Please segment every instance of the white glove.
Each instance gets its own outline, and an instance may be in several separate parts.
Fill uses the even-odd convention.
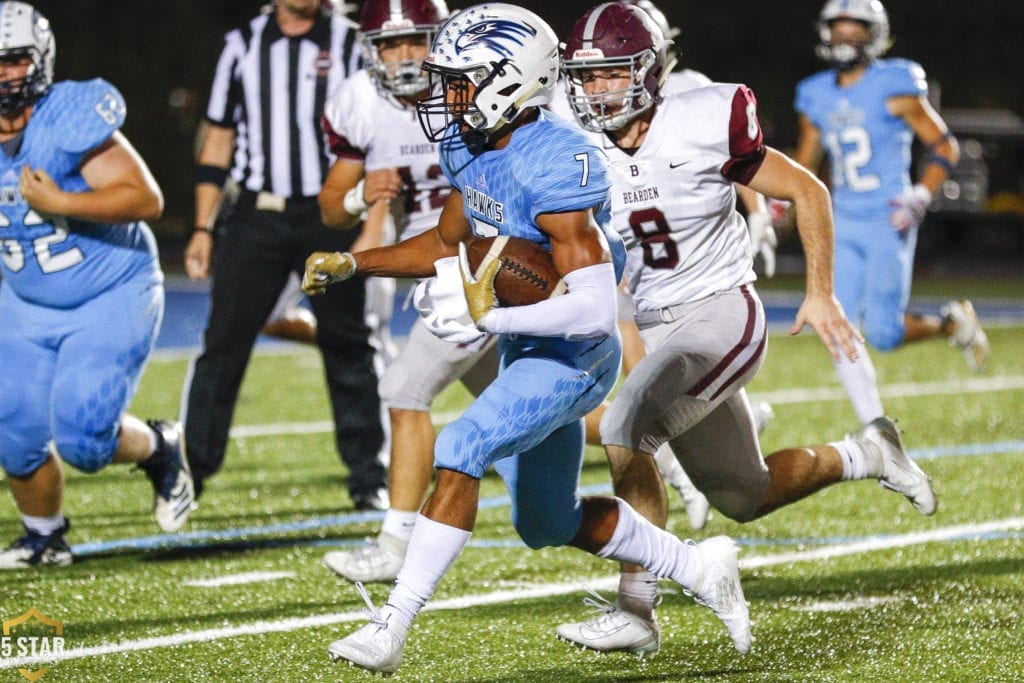
[[[469,344],[488,338],[488,334],[478,329],[471,318],[463,288],[463,282],[458,256],[436,260],[435,264],[436,276],[422,281],[416,286],[413,296],[413,302],[428,329],[437,337],[450,342],[462,344]]]
[[[904,232],[918,225],[924,217],[932,198],[931,192],[923,185],[918,183],[893,200],[889,202],[892,209],[890,216],[890,221],[893,227],[899,232]]]
[[[751,256],[755,257],[759,252],[763,258],[765,276],[769,278],[774,276],[776,264],[776,257],[777,237],[773,227],[771,214],[764,212],[753,212],[747,217],[751,246]]]

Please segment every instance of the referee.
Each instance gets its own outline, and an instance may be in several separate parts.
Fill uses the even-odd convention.
[[[343,79],[360,67],[353,24],[343,17],[322,13],[320,0],[279,0],[242,27],[227,33],[212,85],[206,132],[199,152],[195,194],[196,227],[185,253],[186,271],[192,280],[212,274],[212,303],[201,355],[196,359],[183,401],[188,455],[198,497],[206,479],[217,471],[223,461],[238,391],[257,336],[292,272],[303,273],[306,256],[315,251],[347,251],[359,232],[330,230],[321,222],[317,196],[332,159],[320,127],[325,100]],[[349,471],[348,488],[356,509],[386,509],[386,467],[379,456],[384,440],[369,331],[364,319],[365,281],[359,278],[310,301],[319,324],[317,342],[322,353],[335,424],[337,449]],[[214,241],[213,227],[228,170],[242,189],[233,209],[219,223]]]

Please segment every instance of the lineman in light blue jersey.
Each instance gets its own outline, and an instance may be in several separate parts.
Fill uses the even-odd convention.
[[[125,104],[119,92],[104,80],[52,84],[55,43],[47,19],[23,2],[0,2],[0,214],[0,267],[4,276],[0,296],[0,459],[25,526],[25,534],[0,554],[0,570],[44,564],[63,566],[73,561],[65,536],[69,526],[62,510],[63,478],[60,461],[92,473],[113,462],[138,464],[153,482],[157,523],[166,531],[176,531],[186,521],[192,500],[192,482],[185,462],[180,424],[165,421],[146,424],[125,412],[154,343],[163,312],[164,296],[154,237],[143,220],[160,216],[164,200],[147,167],[118,129],[125,119]]]
[[[835,293],[851,321],[861,323],[867,341],[881,351],[891,351],[905,343],[941,336],[960,347],[971,369],[982,370],[990,348],[969,301],[953,299],[943,307],[941,317],[907,315],[917,229],[931,199],[958,159],[957,143],[926,99],[927,85],[922,67],[904,59],[878,59],[890,46],[888,17],[880,0],[828,0],[818,21],[821,40],[817,53],[833,67],[798,83],[795,106],[800,116],[800,135],[795,160],[814,171],[827,153],[831,164],[835,220]],[[884,415],[869,354],[862,350],[856,362],[843,359],[835,365],[861,423],[866,424]],[[929,155],[920,178],[913,184],[910,177],[911,147],[915,134],[927,148]]]
[[[399,667],[409,626],[468,540],[475,521],[481,476],[494,464],[511,493],[513,524],[529,547],[572,545],[603,557],[640,564],[659,577],[674,579],[726,622],[736,641],[750,647],[749,623],[734,554],[724,560],[717,544],[688,545],[645,520],[619,498],[576,496],[583,446],[583,417],[604,399],[617,378],[621,350],[616,328],[615,288],[625,258],[622,242],[608,226],[609,186],[603,155],[570,124],[548,118],[537,108],[551,100],[558,75],[558,45],[553,32],[539,17],[520,7],[496,3],[474,6],[452,16],[440,30],[423,67],[440,81],[439,95],[419,102],[419,118],[429,138],[440,143],[441,164],[453,187],[436,228],[392,246],[356,253],[315,253],[308,259],[304,287],[311,295],[358,272],[371,275],[436,277],[421,299],[421,312],[429,325],[436,312],[458,302],[467,313],[464,326],[438,324],[434,331],[451,339],[471,339],[485,332],[501,334],[502,367],[497,378],[463,414],[440,433],[435,449],[436,487],[417,518],[404,562],[385,606],[372,610],[371,622],[328,648],[329,655],[374,671],[393,672]],[[496,308],[493,282],[497,259],[469,275],[463,240],[501,235],[524,238],[547,246],[569,292],[529,306]]]

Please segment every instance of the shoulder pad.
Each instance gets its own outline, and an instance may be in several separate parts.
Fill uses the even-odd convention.
[[[905,59],[891,59],[880,62],[885,79],[887,96],[912,95],[922,95],[928,93],[928,87],[924,69],[918,63]]]
[[[53,133],[53,138],[58,146],[67,152],[82,153],[95,148],[108,139],[120,128],[126,118],[126,105],[121,93],[110,83],[102,79],[95,79],[90,81],[80,82],[68,81],[56,84],[47,102],[46,120]]]

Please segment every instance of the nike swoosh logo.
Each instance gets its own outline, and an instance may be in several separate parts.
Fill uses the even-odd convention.
[[[679,167],[685,164],[689,163],[690,160],[684,160],[676,163],[670,162],[669,163],[669,167],[670,169],[674,169]]]

